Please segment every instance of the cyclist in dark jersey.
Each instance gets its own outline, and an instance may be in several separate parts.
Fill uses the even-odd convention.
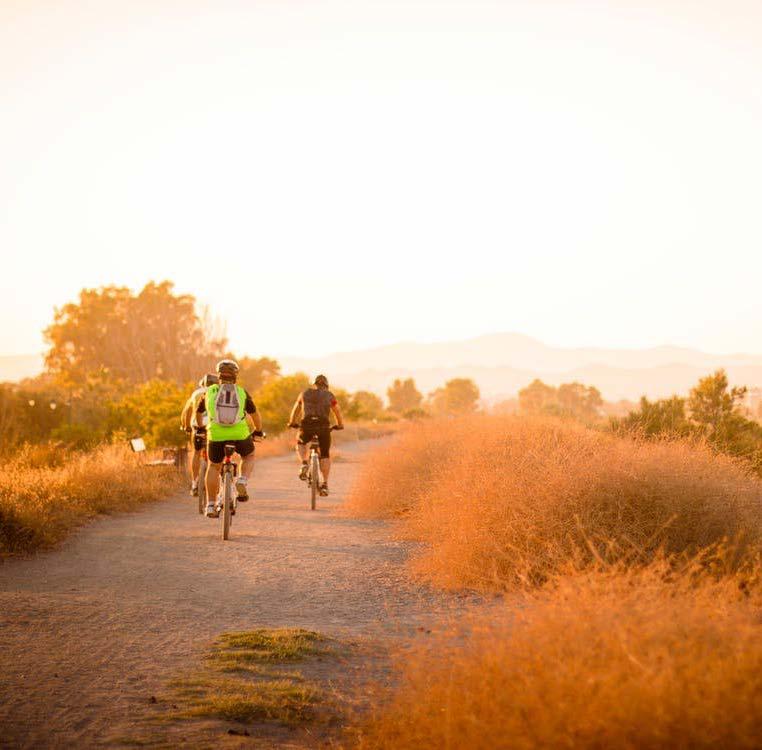
[[[332,411],[336,419],[335,429],[344,429],[343,419],[336,399],[329,389],[328,379],[323,375],[318,375],[315,379],[313,387],[306,390],[296,400],[289,419],[289,427],[299,428],[296,449],[297,455],[301,463],[299,478],[306,481],[308,472],[308,445],[314,436],[318,438],[320,449],[320,468],[324,481],[320,488],[320,495],[328,496],[328,480],[331,464],[330,455],[331,435],[330,415]],[[300,412],[302,416],[301,422],[296,422]]]

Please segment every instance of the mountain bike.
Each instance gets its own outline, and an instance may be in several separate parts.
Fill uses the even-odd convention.
[[[238,498],[234,485],[238,472],[238,465],[232,459],[236,449],[235,444],[224,444],[224,458],[220,465],[221,483],[216,505],[219,509],[222,520],[222,540],[229,540],[232,518],[236,513]],[[254,442],[258,442],[257,437],[264,438],[266,433],[257,431],[251,434]]]
[[[226,444],[224,447],[224,458],[220,468],[221,478],[220,496],[218,498],[218,502],[221,506],[222,528],[222,537],[224,541],[229,539],[232,517],[235,513],[237,505],[237,494],[234,488],[234,484],[238,469],[237,465],[232,460],[235,450],[235,444]]]
[[[310,492],[310,507],[312,511],[316,510],[316,501],[317,497],[320,493],[320,487],[323,482],[323,477],[320,468],[320,451],[319,440],[316,434],[313,434],[309,444],[308,468],[308,472],[306,481]],[[330,428],[331,432],[338,428],[336,424]]]

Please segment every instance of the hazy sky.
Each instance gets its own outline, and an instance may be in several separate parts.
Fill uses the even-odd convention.
[[[762,351],[762,3],[728,0],[429,2],[194,0],[0,0],[0,354],[38,352],[54,307],[74,298],[81,287],[115,283],[138,287],[150,279],[170,278],[226,320],[234,349],[253,354],[314,354],[406,340],[443,340],[505,330],[527,333],[555,345],[646,346],[669,342],[718,351]]]

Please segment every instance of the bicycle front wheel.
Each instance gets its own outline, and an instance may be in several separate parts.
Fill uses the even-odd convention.
[[[227,471],[224,477],[223,500],[223,540],[228,540],[229,538],[232,519],[233,489],[233,482],[232,473]]]

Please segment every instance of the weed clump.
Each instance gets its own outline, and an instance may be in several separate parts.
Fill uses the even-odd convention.
[[[445,588],[470,587],[487,591],[536,587],[568,568],[620,561],[647,565],[660,552],[689,555],[726,539],[735,541],[740,559],[759,546],[762,535],[762,484],[739,460],[717,454],[707,447],[678,441],[649,442],[618,437],[561,420],[479,416],[457,420],[433,421],[408,428],[389,447],[370,456],[350,497],[349,507],[355,514],[398,519],[400,535],[427,543],[425,552],[415,561],[415,570],[426,579]]]
[[[641,568],[621,567],[566,577],[543,590],[531,593],[522,607],[503,605],[501,611],[460,623],[459,630],[406,651],[399,664],[400,686],[392,696],[379,698],[380,711],[356,731],[357,747],[377,750],[399,748],[537,749],[550,747],[643,749],[692,748],[754,748],[762,735],[762,631],[758,567],[745,576],[717,576],[703,572],[705,560],[677,571],[673,561],[660,560]]]
[[[171,467],[146,467],[138,464],[134,454],[124,447],[114,445],[102,447],[87,453],[70,454],[63,458],[54,452],[41,463],[39,450],[28,449],[8,460],[9,470],[0,475],[0,555],[29,552],[54,545],[73,529],[94,516],[133,509],[139,504],[164,497],[181,485],[181,474]]]

